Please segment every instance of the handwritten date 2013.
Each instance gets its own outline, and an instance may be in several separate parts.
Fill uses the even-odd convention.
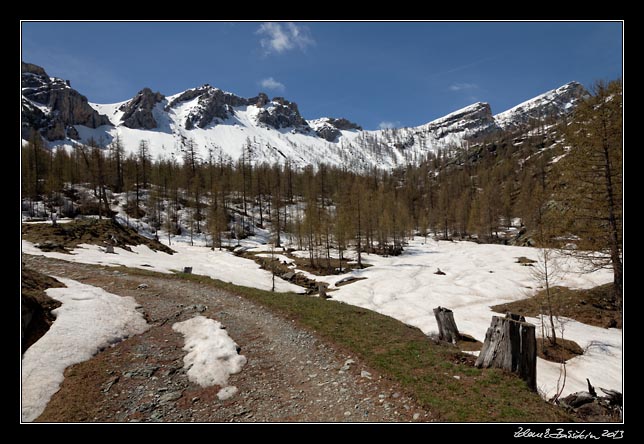
[[[562,428],[552,429],[548,428],[544,431],[533,431],[529,428],[519,427],[517,431],[513,434],[515,438],[533,438],[556,439],[573,439],[577,440],[594,439],[622,439],[624,436],[624,430],[603,430],[600,435],[596,435],[597,432],[593,432],[584,430],[567,430]]]

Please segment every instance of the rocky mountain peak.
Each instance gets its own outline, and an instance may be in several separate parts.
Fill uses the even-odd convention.
[[[22,74],[30,73],[39,76],[47,78],[49,78],[49,77],[43,68],[37,65],[29,63],[23,61],[22,60],[21,65]]]
[[[153,115],[153,110],[157,103],[161,102],[166,98],[159,92],[153,93],[151,89],[146,87],[137,93],[135,97],[121,106],[119,109],[124,112],[121,120],[126,127],[136,129],[153,129],[158,127],[157,123]]]
[[[579,100],[588,94],[584,87],[579,83],[573,81],[524,102],[514,107],[495,116],[495,120],[500,127],[507,130],[519,129],[523,126],[539,122],[546,123],[546,121],[558,118],[572,110]]]
[[[30,63],[22,62],[22,73],[21,77],[22,91],[22,138],[30,138],[32,128],[36,128],[49,141],[62,140],[68,137],[78,140],[78,134],[73,125],[82,125],[92,128],[96,128],[102,125],[111,125],[107,116],[100,114],[89,105],[87,98],[71,88],[68,81],[56,78],[50,78],[42,67]]]

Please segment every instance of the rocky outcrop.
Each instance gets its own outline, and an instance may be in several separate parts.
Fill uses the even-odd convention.
[[[584,87],[577,82],[571,82],[567,84],[522,103],[510,109],[495,116],[495,120],[500,127],[506,130],[513,130],[535,125],[540,124],[547,124],[572,111],[579,100],[588,94]]]
[[[198,103],[196,107],[191,110],[184,124],[186,129],[191,129],[195,127],[204,128],[213,122],[218,123],[217,119],[221,121],[225,120],[234,115],[234,107],[248,105],[248,100],[206,84],[199,88],[187,91],[180,96],[174,99],[169,106],[170,108],[174,107],[181,102],[192,100],[198,96]]]
[[[313,128],[318,136],[330,142],[334,142],[341,134],[341,130],[363,130],[360,126],[344,118],[333,118],[325,117],[319,119],[308,121],[309,125]]]
[[[472,139],[491,132],[498,129],[490,108],[489,103],[478,102],[427,124],[424,129],[433,133],[438,138],[442,138],[451,134],[462,133],[467,133],[467,138]]]
[[[300,115],[297,104],[289,101],[281,97],[274,97],[272,101],[263,107],[258,114],[257,118],[259,122],[277,129],[292,127],[300,129],[308,129],[309,127],[307,122]]]
[[[56,78],[50,78],[42,67],[22,62],[22,69],[22,134],[23,138],[29,138],[32,128],[37,129],[48,141],[61,140],[73,136],[78,137],[76,130],[71,128],[75,125],[82,125],[92,128],[96,128],[102,125],[112,125],[106,115],[101,115],[89,105],[87,98],[71,88],[69,82]]]
[[[161,102],[166,98],[159,92],[154,93],[148,88],[143,88],[133,99],[122,105],[119,109],[124,112],[121,120],[124,126],[134,129],[153,129],[159,127],[153,115],[153,110],[156,104]]]

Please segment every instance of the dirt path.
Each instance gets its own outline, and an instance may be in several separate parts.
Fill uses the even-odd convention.
[[[90,360],[68,368],[62,385],[37,421],[142,422],[153,421],[176,422],[353,422],[432,421],[432,415],[421,408],[395,384],[363,365],[357,357],[349,355],[290,322],[237,295],[192,282],[155,277],[131,276],[121,272],[89,265],[70,263],[38,256],[22,255],[25,265],[50,275],[74,279],[119,295],[135,297],[152,328],[143,334],[128,339],[98,354]],[[183,336],[171,330],[173,323],[188,319],[198,314],[218,320],[225,326],[231,338],[239,344],[248,361],[240,373],[231,376],[228,384],[240,389],[232,398],[222,401],[217,398],[218,386],[203,388],[189,381],[183,368]]]

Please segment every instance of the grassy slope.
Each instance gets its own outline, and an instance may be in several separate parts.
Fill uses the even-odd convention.
[[[586,324],[606,328],[610,327],[622,328],[622,317],[620,312],[614,304],[612,293],[612,284],[606,284],[589,289],[575,290],[559,286],[551,288],[552,296],[553,312]],[[542,290],[533,297],[491,307],[496,312],[503,313],[508,311],[526,316],[536,317],[541,313],[546,313],[547,302],[545,290]]]
[[[368,365],[400,384],[441,421],[478,422],[541,422],[574,421],[572,417],[542,400],[537,394],[530,391],[522,380],[514,376],[495,369],[481,370],[473,367],[473,357],[459,352],[455,347],[434,344],[418,329],[378,313],[346,304],[293,294],[275,293],[233,285],[201,276],[178,273],[173,278],[188,279],[230,291],[248,298],[316,333],[362,359]],[[152,272],[122,268],[129,273],[157,275]]]

